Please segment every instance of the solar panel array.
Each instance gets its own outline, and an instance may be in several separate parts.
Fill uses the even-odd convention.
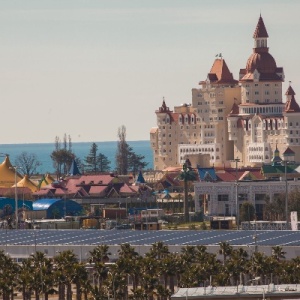
[[[269,246],[277,245],[284,246],[300,246],[300,231],[279,231],[261,230],[257,231],[243,230],[205,230],[201,231],[193,230],[167,230],[153,231],[121,230],[45,230],[41,229],[29,230],[8,230],[2,229],[0,232],[0,245],[99,245],[103,244],[112,245],[119,245],[124,243],[128,243],[132,245],[150,245],[160,241],[168,245],[217,245],[221,242],[225,241],[234,246],[247,245]]]

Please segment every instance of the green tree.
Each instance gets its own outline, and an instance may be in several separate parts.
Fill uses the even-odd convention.
[[[289,211],[297,211],[299,217],[300,213],[300,192],[297,187],[295,189],[291,191],[288,195],[288,203]]]
[[[63,174],[67,174],[69,170],[73,160],[75,159],[75,156],[72,151],[72,145],[70,135],[69,138],[69,142],[67,142],[67,137],[65,133],[63,143],[63,148],[61,142],[58,136],[56,136],[55,141],[55,149],[51,154],[50,156],[53,162],[53,165],[56,171],[57,178],[60,178]]]
[[[99,153],[98,156],[98,161],[99,171],[102,172],[108,172],[110,169],[110,162],[107,157],[107,156],[103,155],[105,154]]]
[[[184,220],[185,222],[189,222],[189,207],[188,202],[189,204],[188,191],[188,182],[196,181],[197,177],[196,173],[192,169],[190,161],[187,159],[185,163],[184,162],[182,171],[179,176],[179,180],[182,180],[184,183]]]
[[[25,151],[24,150],[21,154],[16,157],[15,161],[15,165],[19,167],[22,171],[23,172],[28,175],[29,179],[34,173],[35,175],[37,172],[38,167],[42,165],[40,161],[37,158],[36,154],[32,153],[29,153]]]
[[[86,170],[87,172],[91,172],[96,174],[98,172],[106,172],[110,170],[110,162],[106,156],[104,154],[100,153],[98,155],[98,146],[94,142],[91,146],[89,154],[85,159],[86,166]]]
[[[126,175],[131,170],[134,174],[137,173],[137,172],[139,168],[143,168],[147,166],[147,162],[144,162],[145,157],[141,155],[137,155],[129,145],[126,140],[126,128],[123,124],[118,130],[118,136],[119,140],[117,146],[116,157],[115,155],[116,161],[116,169],[118,173],[119,174]]]
[[[41,294],[44,294],[46,300],[48,299],[49,292],[53,287],[53,278],[52,267],[53,267],[52,263],[52,259],[46,257],[45,253],[37,251],[28,258],[29,262],[28,266],[31,273],[31,288],[35,294],[36,300],[39,300]]]
[[[266,197],[265,202],[264,215],[264,219],[266,220],[275,221],[284,220],[285,218],[285,195],[283,193],[275,195],[272,202],[271,201],[269,197]]]
[[[90,254],[89,263],[91,264],[93,271],[93,275],[96,280],[94,281],[99,283],[98,284],[97,290],[102,290],[103,284],[105,280],[106,280],[108,275],[108,271],[109,271],[105,263],[109,261],[109,255],[112,255],[109,251],[109,246],[105,245],[99,245],[91,251],[89,252]]]
[[[97,157],[98,145],[97,147],[96,143],[92,143],[89,154],[85,158],[85,171],[95,173],[99,172],[98,171],[98,166]]]
[[[255,209],[254,205],[250,202],[246,201],[247,202],[243,202],[240,208],[240,221],[246,221],[250,222],[250,221],[254,220],[255,216]]]
[[[128,155],[129,151],[128,150],[129,146],[127,142],[126,141],[126,128],[123,124],[118,130],[118,136],[119,140],[117,145],[116,160],[116,168],[118,173],[121,174],[126,175],[128,171],[129,162],[128,161]]]
[[[225,263],[228,256],[230,256],[233,250],[233,247],[227,242],[220,242],[219,244],[220,248],[219,250],[219,254],[223,256],[223,264]]]
[[[71,285],[75,282],[75,278],[79,275],[76,272],[78,265],[78,260],[72,250],[67,250],[62,252],[61,252],[56,256],[54,257],[55,271],[55,278],[58,285],[58,289],[59,299],[65,300],[65,290],[67,291],[66,295],[66,300],[72,300],[72,296]]]
[[[138,170],[143,169],[149,164],[144,161],[145,157],[145,156],[134,153],[132,148],[130,146],[129,149],[129,153],[128,157],[129,157],[128,163],[129,165],[129,169],[133,174],[134,177],[138,172]]]
[[[17,276],[19,267],[18,268],[18,264],[14,262],[12,258],[5,254],[3,250],[1,250],[0,253],[0,264],[1,268],[0,273],[0,295],[2,295],[2,299],[4,300],[8,300],[12,299],[14,292],[16,288],[17,281],[15,280]]]

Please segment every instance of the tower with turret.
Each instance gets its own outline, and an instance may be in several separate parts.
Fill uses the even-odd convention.
[[[157,126],[152,128],[150,134],[151,144],[154,155],[154,169],[161,170],[171,166],[174,167],[182,165],[187,158],[195,165],[208,166],[234,166],[233,160],[239,160],[241,165],[252,167],[260,166],[264,163],[270,163],[276,149],[283,154],[288,147],[295,153],[295,160],[300,161],[300,109],[295,97],[295,93],[291,84],[285,94],[286,98],[282,100],[282,84],[285,78],[283,68],[278,66],[268,47],[268,33],[262,17],[260,15],[253,36],[254,46],[244,68],[240,69],[239,80],[235,80],[221,54],[216,58],[205,80],[199,82],[200,88],[192,88],[192,103],[175,106],[174,110],[170,110],[164,98],[162,105],[156,110]]]

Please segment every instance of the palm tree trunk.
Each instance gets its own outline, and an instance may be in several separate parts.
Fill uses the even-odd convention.
[[[76,285],[76,300],[81,300],[81,293],[82,295],[81,291],[81,287],[80,283],[77,282]]]
[[[72,300],[72,296],[71,283],[68,283],[67,286],[67,300]]]
[[[63,283],[59,283],[59,300],[65,300],[65,285]]]
[[[174,294],[175,290],[175,285],[174,278],[175,280],[174,275],[171,275],[169,279],[169,287],[172,294]]]

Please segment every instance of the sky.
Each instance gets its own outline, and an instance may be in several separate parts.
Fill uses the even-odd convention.
[[[70,135],[73,142],[114,141],[118,139],[118,128],[125,125],[127,133],[126,140],[148,140],[150,128],[156,126],[156,111],[161,105],[164,96],[167,105],[171,108],[182,103],[191,103],[191,89],[199,87],[198,82],[205,79],[214,61],[216,54],[221,53],[234,77],[238,80],[239,68],[245,68],[248,57],[252,54],[253,40],[252,36],[261,12],[269,35],[268,46],[279,67],[284,67],[286,81],[283,85],[284,93],[290,81],[296,93],[296,99],[300,104],[300,63],[299,57],[300,45],[300,1],[292,0],[148,0],[0,0],[0,92],[2,113],[0,120],[0,144],[53,142],[56,136]]]

